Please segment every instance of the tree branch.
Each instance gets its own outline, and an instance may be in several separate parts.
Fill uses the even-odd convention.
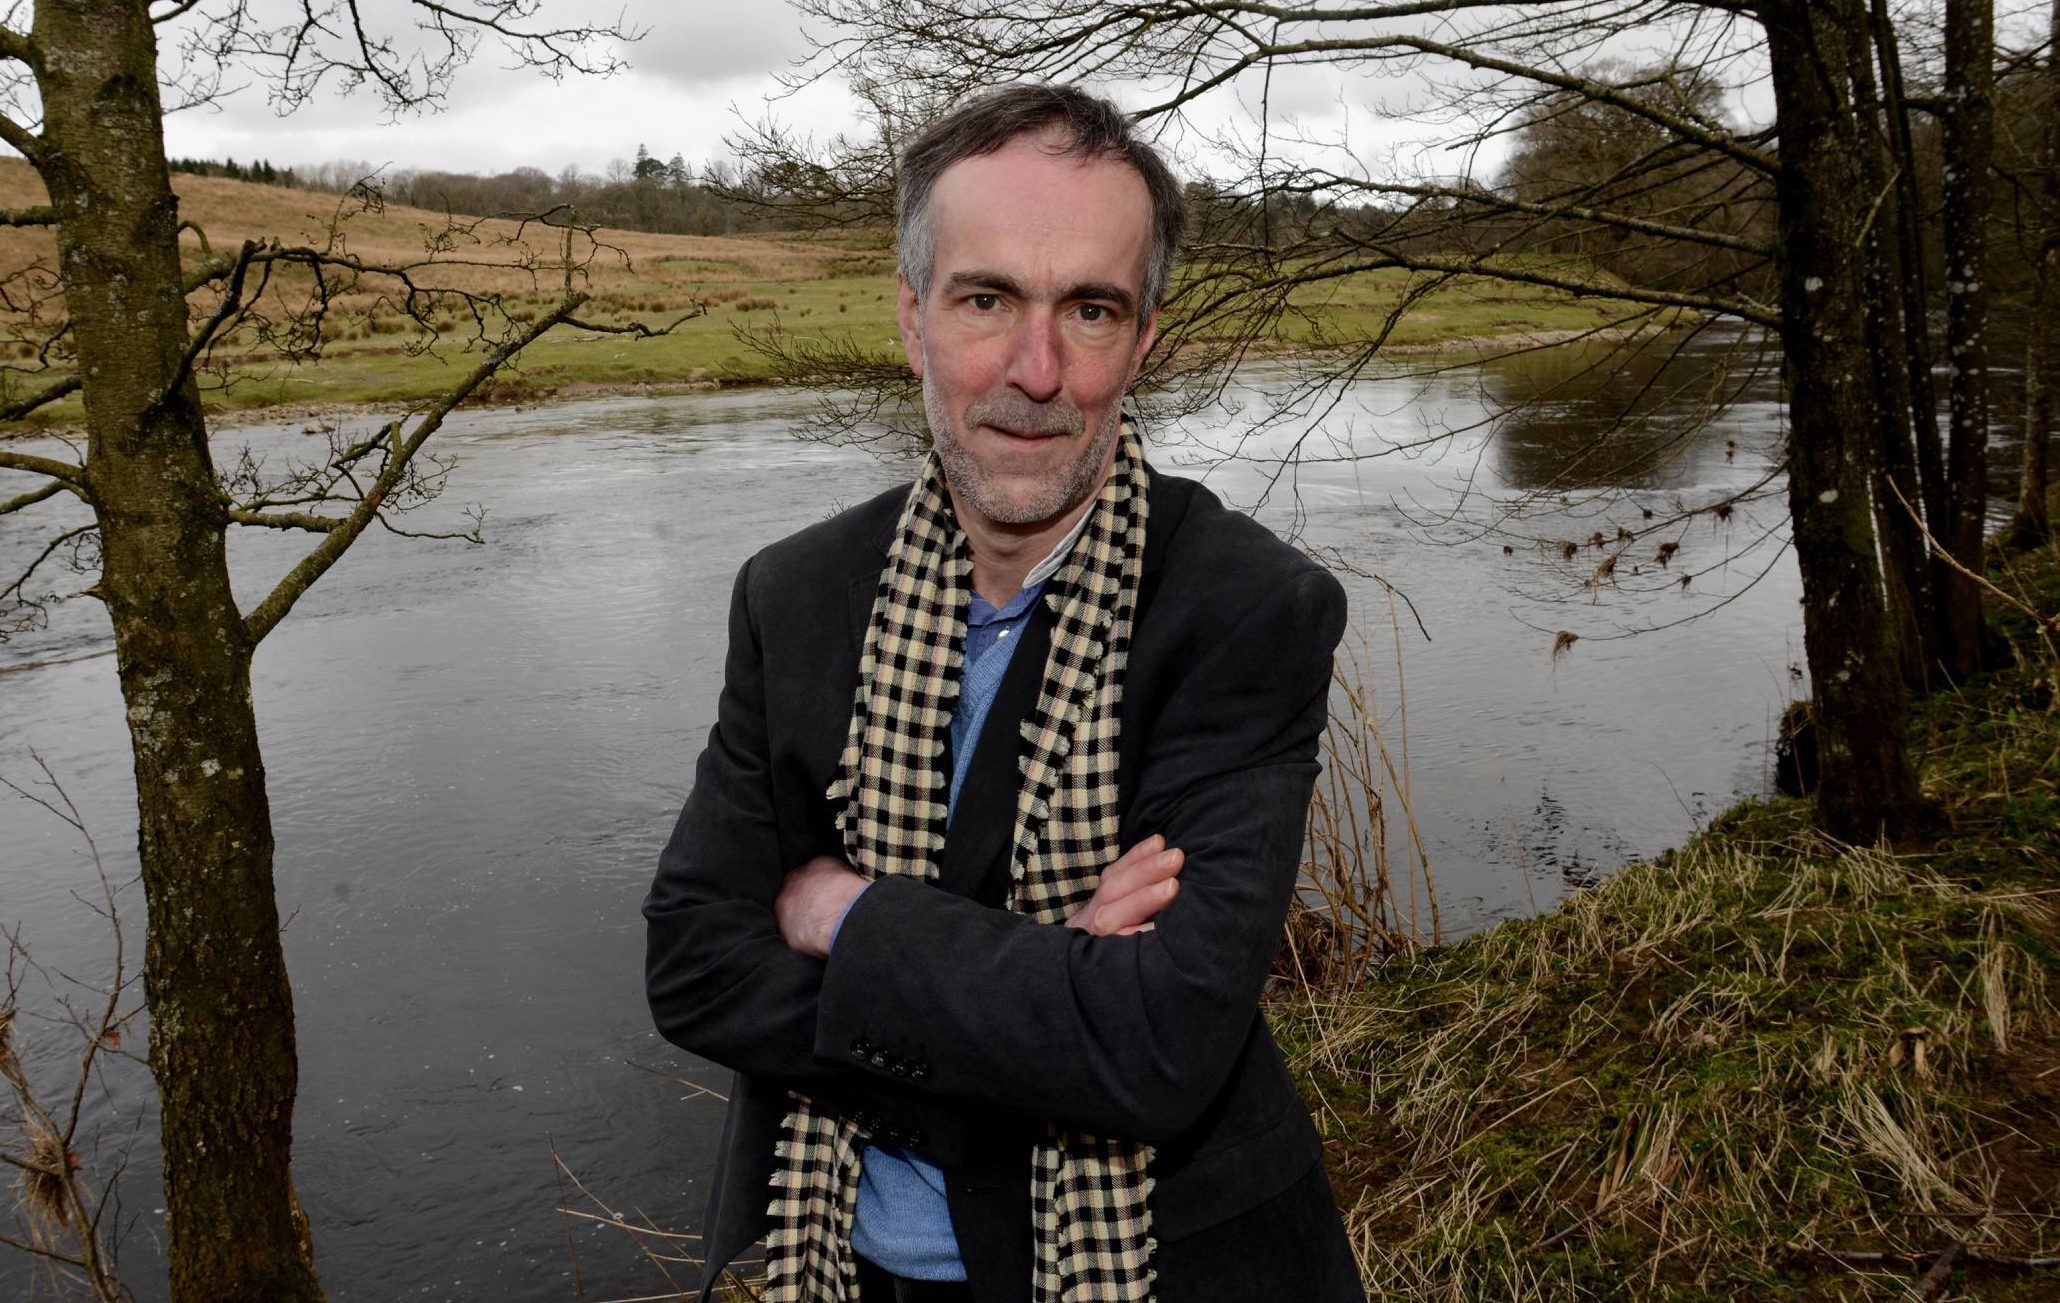
[[[623,324],[593,323],[577,317],[567,316],[563,323],[574,328],[604,334],[626,334],[641,338],[657,338],[668,334],[687,321],[707,315],[708,309],[706,304],[698,304],[663,327],[651,328],[638,320],[632,320]]]
[[[1565,203],[1528,201],[1484,191],[1434,185],[1390,183],[1333,175],[1325,178],[1325,184],[1368,192],[1422,198],[1451,199],[1504,211],[1561,220],[1583,221],[1679,242],[1701,244],[1769,257],[1775,252],[1770,244],[1719,231],[1673,225],[1625,213]]]
[[[204,0],[176,0],[173,8],[151,16],[152,24],[161,24],[174,20],[198,6]]]
[[[325,532],[325,536],[246,617],[245,624],[253,644],[261,641],[291,609],[301,596],[336,562],[377,516],[382,502],[399,483],[420,447],[441,425],[450,413],[510,359],[547,331],[569,318],[589,299],[587,293],[574,292],[516,336],[498,345],[471,373],[424,414],[413,432],[398,444],[367,492],[343,523]]]
[[[40,166],[44,154],[42,138],[26,128],[5,113],[0,113],[0,140],[20,153],[33,165]]]
[[[0,61],[12,61],[28,64],[32,69],[41,65],[41,53],[39,48],[28,34],[5,27],[0,27]]]
[[[227,508],[226,515],[231,522],[242,525],[281,529],[294,529],[327,534],[348,525],[348,518],[326,516],[303,512],[263,512],[237,507]]]
[[[49,542],[30,564],[5,588],[0,588],[0,600],[17,599],[31,606],[38,605],[26,597],[26,586],[43,564],[67,543],[95,532],[97,525],[86,525],[61,533],[53,538]]]
[[[1202,311],[1211,311],[1223,302],[1257,293],[1283,292],[1297,286],[1335,280],[1368,271],[1395,269],[1531,284],[1563,291],[1580,298],[1609,298],[1626,302],[1687,309],[1734,317],[1773,329],[1779,328],[1780,314],[1752,300],[1672,291],[1620,283],[1603,283],[1474,258],[1409,254],[1339,232],[1338,236],[1373,257],[1284,272],[1275,278],[1225,291],[1214,304],[1203,305]]]
[[[243,289],[248,270],[260,247],[255,240],[245,240],[227,271],[230,283],[210,317],[190,338],[188,347],[171,379],[164,385],[159,401],[164,403],[179,392],[191,374],[195,364],[211,345],[217,333],[225,323],[235,316],[243,301]]]
[[[61,492],[69,490],[69,486],[61,481],[53,480],[44,486],[9,499],[0,499],[0,516],[4,516],[18,511],[50,498]]]
[[[25,1252],[33,1256],[65,1264],[77,1268],[83,1268],[86,1264],[82,1258],[35,1243],[0,1234],[0,1245]]]
[[[82,381],[74,374],[12,404],[0,408],[0,423],[19,420],[41,407],[59,400],[80,389]],[[83,473],[83,468],[72,467],[73,474]],[[0,451],[0,458],[11,456]],[[0,460],[0,466],[9,465],[6,461]],[[41,471],[47,474],[56,474],[48,470]],[[17,469],[32,469],[17,465]]]
[[[1454,273],[1529,284],[1562,290],[1578,297],[1601,297],[1709,312],[1735,317],[1773,330],[1781,325],[1779,313],[1753,300],[1687,293],[1624,284],[1606,285],[1555,274],[1459,258],[1410,255],[1369,245],[1384,261],[1361,265],[1353,270],[1399,267],[1415,271]]]
[[[8,469],[43,475],[61,482],[68,487],[84,490],[86,468],[76,464],[0,449],[0,469]]]
[[[10,209],[0,209],[0,226],[11,227],[40,227],[54,225],[58,219],[54,206],[47,205]]]

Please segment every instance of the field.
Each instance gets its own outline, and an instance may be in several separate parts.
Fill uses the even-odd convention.
[[[202,385],[214,411],[417,401],[438,394],[477,362],[482,343],[534,319],[560,298],[567,278],[565,243],[558,229],[394,207],[366,209],[327,194],[178,174],[185,258],[189,269],[250,239],[345,250],[368,263],[408,265],[426,327],[407,311],[407,288],[395,278],[360,276],[335,283],[319,322],[306,319],[313,280],[299,267],[275,272],[252,320],[220,345]],[[741,335],[777,327],[789,340],[842,339],[886,358],[898,356],[891,243],[885,231],[722,238],[603,231],[573,240],[573,285],[594,295],[580,316],[593,323],[679,324],[660,338],[640,338],[561,326],[534,343],[484,396],[496,402],[653,387],[759,383],[772,378],[772,364]],[[1510,335],[1582,331],[1602,325],[1620,305],[1523,286],[1459,281],[1414,305],[1389,338],[1397,348],[1418,349]],[[1273,343],[1295,349],[1377,332],[1408,281],[1402,273],[1368,273],[1304,293]],[[0,311],[0,399],[32,391],[51,377],[36,368],[41,334],[17,311]],[[54,242],[47,230],[0,228],[0,274],[55,266]],[[0,206],[42,203],[41,186],[24,162],[0,159]],[[319,358],[290,360],[275,345],[296,328],[320,331]],[[74,399],[37,414],[43,423],[75,422],[80,412]],[[213,309],[212,290],[191,296],[197,319]],[[475,296],[482,318],[452,292]]]

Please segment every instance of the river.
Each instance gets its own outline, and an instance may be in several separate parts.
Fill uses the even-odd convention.
[[[641,992],[641,897],[714,709],[731,577],[766,542],[907,477],[908,465],[792,437],[808,396],[745,390],[462,412],[435,442],[460,464],[417,528],[450,528],[466,503],[486,507],[484,546],[369,534],[263,645],[254,676],[278,837],[277,875],[302,1042],[296,1169],[332,1299],[601,1299],[659,1292],[664,1282],[618,1229],[561,1216],[553,1152],[610,1208],[692,1232],[721,1116],[725,1074],[673,1050],[650,1032]],[[1627,860],[1677,844],[1718,809],[1769,785],[1768,745],[1783,703],[1803,691],[1796,576],[1778,541],[1780,491],[1640,537],[1593,587],[1620,524],[1635,531],[1766,481],[1778,447],[1780,407],[1770,378],[1741,382],[1721,417],[1677,437],[1605,431],[1611,405],[1639,393],[1648,407],[1685,413],[1708,396],[1707,357],[1683,373],[1612,364],[1597,376],[1551,361],[1454,368],[1428,381],[1370,374],[1256,437],[1238,432],[1281,399],[1282,372],[1247,372],[1223,410],[1150,431],[1153,460],[1216,490],[1363,577],[1349,577],[1363,672],[1392,750],[1406,753],[1409,789],[1448,937],[1542,908]],[[82,811],[117,883],[135,876],[133,783],[105,616],[88,600],[55,607],[50,628],[0,644],[0,776],[31,786],[39,755]],[[0,791],[0,916],[47,966],[89,979],[107,969],[107,927],[74,896],[93,884],[80,840],[58,821]],[[154,1125],[141,1069],[119,1063],[91,1113],[99,1171],[125,1148],[122,1262],[141,1299],[163,1297]],[[307,538],[244,530],[232,558],[246,602],[283,571]],[[298,422],[220,434],[220,459],[247,443],[275,465],[326,446]],[[0,568],[19,567],[56,514],[0,517]],[[62,1028],[26,1025],[29,1059],[48,1080],[65,1066]],[[0,1251],[0,1295],[46,1297],[17,1254]],[[121,893],[139,954],[140,888]],[[24,1003],[49,1008],[48,992],[31,981]],[[1581,639],[1554,657],[1558,630]]]

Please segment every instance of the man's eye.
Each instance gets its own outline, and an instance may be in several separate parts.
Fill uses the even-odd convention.
[[[1083,321],[1094,323],[1102,322],[1108,320],[1111,314],[1109,309],[1104,305],[1090,303],[1081,305],[1079,311]]]
[[[990,294],[977,294],[970,297],[970,303],[976,310],[984,312],[991,311],[998,307],[999,300],[998,295]]]

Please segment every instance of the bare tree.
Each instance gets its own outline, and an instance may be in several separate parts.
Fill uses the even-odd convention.
[[[1948,511],[1940,534],[1957,566],[1934,570],[1939,657],[1943,670],[1957,678],[1972,674],[1981,666],[1982,592],[1969,576],[1984,572],[1989,421],[1987,248],[1994,148],[1994,0],[1944,0],[1944,79],[1940,120],[1945,162],[1942,176],[1949,377]]]
[[[407,0],[412,36],[373,30],[355,0],[40,0],[28,25],[0,22],[0,90],[12,92],[0,135],[41,177],[49,202],[0,214],[7,225],[51,228],[57,258],[0,275],[1,305],[29,356],[6,371],[0,421],[16,422],[75,393],[83,403],[84,444],[72,458],[0,449],[0,468],[23,485],[0,493],[0,513],[72,500],[90,509],[89,523],[60,530],[0,598],[33,619],[36,567],[66,555],[98,576],[86,591],[108,608],[132,743],[139,806],[141,874],[148,914],[144,974],[151,1029],[149,1057],[161,1100],[170,1283],[174,1299],[292,1301],[323,1297],[289,1167],[297,1074],[292,1005],[273,884],[273,835],[249,676],[255,647],[359,537],[440,483],[424,447],[452,411],[531,341],[560,323],[646,334],[665,328],[584,322],[575,231],[566,227],[558,266],[530,269],[559,279],[557,303],[520,322],[495,297],[438,286],[438,266],[463,259],[467,227],[433,234],[421,261],[379,266],[356,256],[336,231],[313,242],[249,241],[181,264],[179,202],[169,183],[161,120],[167,108],[209,99],[238,77],[261,79],[282,112],[308,101],[325,84],[368,92],[393,114],[437,106],[482,39],[547,75],[613,71],[619,40],[635,35],[607,22],[550,23],[539,0]],[[475,362],[441,398],[396,416],[368,439],[338,446],[326,462],[281,476],[215,466],[201,400],[203,380],[229,374],[217,347],[232,339],[301,359],[318,355],[339,302],[353,293],[394,304],[425,329],[465,320]],[[232,593],[224,539],[236,527],[307,532],[315,541],[255,606],[242,610]],[[178,74],[160,87],[163,48],[178,52]]]
[[[2042,546],[2053,538],[2048,499],[2051,484],[2050,451],[2057,411],[2050,380],[2055,361],[2056,318],[2060,318],[2060,0],[2054,0],[2045,33],[2043,69],[2031,58],[2018,80],[2029,84],[2014,118],[2032,139],[2018,143],[2026,164],[2009,175],[2016,195],[2017,228],[2023,254],[2031,269],[2030,326],[2025,352],[2024,449],[2019,501],[2008,531],[2011,541],[2021,549]]]
[[[1923,533],[1877,509],[1890,480],[1918,491],[1911,442],[1926,401],[1903,357],[1923,343],[1923,308],[1896,290],[1924,267],[1895,198],[1899,168],[1885,128],[1880,77],[1898,60],[1878,37],[1894,24],[1866,1],[1550,0],[1524,7],[1470,0],[1298,5],[1236,0],[1117,7],[1071,0],[801,0],[824,36],[802,77],[854,72],[936,97],[1008,79],[1086,80],[1142,87],[1141,120],[1191,128],[1203,99],[1234,87],[1257,109],[1254,127],[1210,142],[1231,173],[1210,183],[1224,221],[1203,221],[1189,277],[1170,302],[1165,358],[1194,340],[1237,341],[1214,355],[1233,359],[1296,313],[1296,295],[1368,270],[1401,269],[1414,274],[1400,309],[1450,279],[1484,275],[1620,304],[1610,333],[1642,341],[1724,319],[1781,340],[1791,401],[1786,471],[1823,765],[1816,800],[1820,822],[1838,835],[1865,840],[1911,827],[1921,810],[1903,731],[1910,639],[1925,625]],[[1313,142],[1268,107],[1275,73],[1310,66],[1411,79],[1416,119],[1452,123],[1445,156],[1468,157],[1510,131],[1526,135],[1506,178],[1370,168],[1339,141]],[[1777,116],[1767,128],[1737,128],[1718,111],[1723,91],[1750,78],[1772,84]],[[1395,321],[1358,337],[1320,339],[1329,376],[1350,377],[1375,357]],[[1541,143],[1579,146],[1584,119],[1609,146],[1575,168],[1561,168]],[[1617,53],[1629,45],[1652,53],[1632,66]]]

